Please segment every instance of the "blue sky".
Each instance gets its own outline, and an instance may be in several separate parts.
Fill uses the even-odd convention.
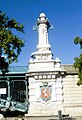
[[[50,22],[53,26],[54,27],[52,31],[51,29],[49,32],[49,42],[51,45],[51,51],[52,51],[54,55],[54,59],[57,57],[59,57],[61,61],[62,64],[73,64],[74,60],[74,57],[76,57],[80,54],[80,50],[79,45],[75,45],[74,42],[74,38],[77,36],[82,37],[82,0],[0,0],[0,10],[6,13],[10,18],[14,18],[25,26],[24,31],[25,29],[25,34],[20,33],[22,34],[17,33],[17,35],[25,40],[25,47],[22,48],[22,51],[18,59],[18,63],[13,63],[12,65],[20,66],[24,66],[28,65],[29,60],[31,57],[31,53],[35,52],[38,41],[38,33],[32,29],[33,27],[34,26],[35,26],[37,18],[38,18],[40,13],[43,12],[45,13]]]

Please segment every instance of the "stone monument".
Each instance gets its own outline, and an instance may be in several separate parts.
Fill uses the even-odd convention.
[[[58,114],[58,111],[63,109],[62,106],[63,98],[62,81],[63,76],[65,71],[61,69],[61,61],[57,57],[54,61],[53,55],[51,51],[51,47],[49,43],[48,36],[48,34],[49,30],[52,26],[49,21],[45,14],[43,13],[42,12],[37,20],[36,24],[37,25],[33,28],[38,31],[38,40],[37,51],[31,54],[31,58],[29,62],[29,69],[27,73],[28,78],[29,82],[29,106],[28,115],[33,116],[38,116],[36,115],[42,116],[54,115]]]

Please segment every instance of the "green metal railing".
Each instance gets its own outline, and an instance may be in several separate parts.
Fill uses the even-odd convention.
[[[23,112],[26,112],[28,109],[29,104],[28,103],[28,83],[26,78],[22,80],[21,81],[21,77],[20,80],[11,80],[8,76],[6,80],[0,80],[0,88],[5,88],[6,90],[6,94],[1,93],[0,98],[0,108],[3,109],[3,108],[12,110],[16,111],[15,110]]]

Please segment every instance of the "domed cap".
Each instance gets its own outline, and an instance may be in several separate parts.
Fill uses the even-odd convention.
[[[46,17],[46,16],[43,12],[42,14],[41,12],[40,17]]]

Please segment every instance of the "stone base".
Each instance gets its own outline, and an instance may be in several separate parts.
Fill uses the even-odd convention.
[[[60,110],[60,107],[62,112],[62,110],[61,103],[57,102],[59,103],[55,102],[49,102],[45,103],[39,102],[41,103],[32,103],[31,102],[30,107],[28,112],[29,113],[24,116],[49,116],[58,115],[58,111]]]
[[[0,120],[5,120],[4,116],[1,114],[0,115]]]

